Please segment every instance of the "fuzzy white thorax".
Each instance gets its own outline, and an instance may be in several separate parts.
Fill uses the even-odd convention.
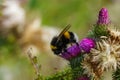
[[[78,37],[76,33],[72,33],[74,34],[74,38],[76,41],[77,43],[79,41]]]

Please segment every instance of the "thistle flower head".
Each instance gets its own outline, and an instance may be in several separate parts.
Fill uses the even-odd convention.
[[[87,53],[89,53],[92,47],[93,49],[95,47],[95,43],[93,39],[87,38],[85,38],[82,40],[77,44],[70,46],[72,47],[67,48],[67,51],[62,53],[61,54],[60,56],[68,60],[69,60],[74,57],[75,57],[81,53],[81,49],[82,50]]]
[[[108,12],[106,8],[102,8],[99,12],[99,14],[97,24],[109,24],[110,22]]]
[[[92,47],[93,49],[95,47],[95,43],[93,39],[87,38],[83,38],[85,39],[81,40],[80,44],[79,42],[80,47],[84,52],[89,53]]]
[[[72,58],[77,56],[77,55],[81,53],[81,49],[80,49],[79,45],[76,44],[68,48],[66,52],[61,53],[61,55],[60,56],[68,60]]]

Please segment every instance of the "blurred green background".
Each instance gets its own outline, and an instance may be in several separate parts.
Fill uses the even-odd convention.
[[[23,8],[26,12],[26,19],[29,22],[30,19],[36,17],[40,18],[42,22],[40,23],[43,25],[54,26],[58,26],[55,28],[63,29],[67,24],[71,24],[72,26],[69,30],[75,32],[79,36],[79,40],[86,36],[87,34],[87,33],[92,26],[92,25],[96,23],[99,10],[103,7],[109,8],[108,9],[111,19],[115,24],[119,25],[119,21],[120,17],[119,18],[120,8],[120,1],[118,0],[21,0],[22,2],[21,4]],[[21,47],[17,41],[17,38],[12,34],[14,33],[9,33],[9,35],[3,35],[1,32],[0,37],[0,80],[33,80],[34,76],[35,78],[34,70],[33,66],[32,66],[30,61],[26,54],[23,53]],[[41,66],[45,69],[40,72],[45,76],[52,74],[57,71],[54,70],[54,69],[48,67],[52,67],[51,63],[55,63],[51,61],[50,60],[49,55],[54,53],[51,52],[46,55],[46,53],[45,52],[39,52],[42,53],[37,56],[38,58],[39,63],[43,65]],[[4,0],[0,0],[0,3],[1,5]],[[0,15],[1,18],[3,16],[1,15]],[[62,65],[60,64],[55,64],[58,65]]]

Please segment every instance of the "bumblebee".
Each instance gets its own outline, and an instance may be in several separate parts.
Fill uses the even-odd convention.
[[[52,39],[50,44],[52,45],[50,46],[52,51],[54,52],[54,54],[58,55],[64,51],[68,51],[66,49],[70,43],[72,46],[73,43],[77,43],[78,39],[77,35],[74,33],[67,30],[72,26],[70,24],[68,25],[62,30],[58,36],[53,37],[53,39]]]

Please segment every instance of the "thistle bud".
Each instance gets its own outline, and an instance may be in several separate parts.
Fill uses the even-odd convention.
[[[106,8],[102,8],[99,12],[99,14],[97,24],[109,24],[110,22],[108,12]]]

